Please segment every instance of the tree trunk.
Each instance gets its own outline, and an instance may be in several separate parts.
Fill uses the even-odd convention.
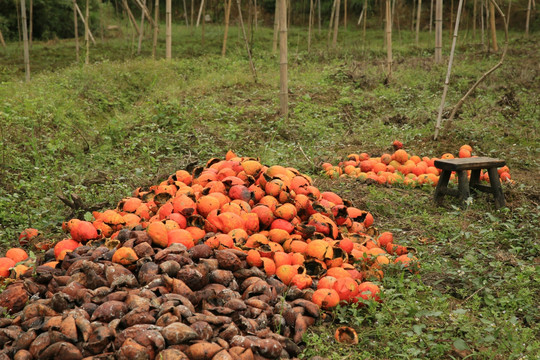
[[[529,29],[531,10],[532,0],[528,0],[528,3],[526,16],[525,33],[525,37],[528,38],[529,36]]]
[[[142,42],[144,34],[144,24],[145,14],[143,10],[141,8],[141,22],[140,26],[141,32],[140,30],[138,42],[137,54],[140,54],[142,45]],[[143,0],[143,5],[146,6],[146,0]]]
[[[159,29],[159,0],[155,0],[154,11],[154,21],[155,23],[153,35],[153,39],[152,58],[155,59],[156,57],[157,45]]]
[[[257,75],[255,67],[252,58],[251,51],[249,45],[249,43],[245,29],[243,19],[241,5],[241,0],[236,0],[237,2],[238,9],[239,15],[239,20],[245,44],[248,55],[250,65],[251,69],[254,79],[255,83],[257,82]]]
[[[309,20],[308,29],[308,53],[310,52],[311,48],[312,26],[313,20],[313,10],[314,3],[313,5],[313,0],[310,0]]]
[[[280,0],[276,0],[275,7],[274,26],[273,40],[272,51],[274,54],[277,50],[278,38],[279,26],[278,28],[279,20],[279,16],[280,12],[279,11],[279,7],[281,3]]]
[[[229,27],[230,15],[232,0],[225,0],[225,24],[224,37],[222,49],[222,56],[226,56],[226,50],[228,35]]]
[[[391,5],[390,0],[386,0],[386,35],[387,57],[387,78],[390,79],[392,75],[392,28],[391,9]]]
[[[287,48],[287,23],[286,0],[279,0],[279,23],[280,45],[280,103],[281,115],[286,119],[288,119],[288,72],[287,65],[288,67]]]
[[[89,26],[89,0],[86,0],[85,19],[85,42],[86,46],[85,63],[87,66],[89,63],[89,54],[90,44],[89,35],[90,31]]]
[[[443,4],[443,0],[436,0],[435,28],[435,63],[442,63],[442,20]]]
[[[493,4],[494,3],[490,1],[489,12],[490,10],[490,30],[491,34],[492,46],[493,51],[497,52],[498,50],[497,38],[495,22],[495,8]]]
[[[416,46],[420,45],[419,44],[419,36],[420,26],[421,10],[422,0],[418,0],[417,14],[416,23]]]
[[[335,14],[334,29],[333,34],[332,49],[336,49],[338,34],[339,26],[340,6],[341,0],[337,0],[337,2]]]
[[[33,0],[30,0],[29,11],[29,44],[30,48],[32,47],[33,39]]]
[[[459,27],[460,18],[463,2],[463,0],[459,0],[454,32],[449,60],[446,77],[443,90],[443,93],[437,119],[434,137],[434,140],[436,140],[439,132],[442,118],[442,113],[444,108],[444,104],[446,99],[452,67]]]
[[[30,82],[30,61],[29,54],[28,31],[27,26],[26,7],[25,0],[20,0],[21,6],[22,28],[23,41],[24,53],[25,75],[26,82]]]
[[[172,59],[172,5],[171,0],[166,0],[166,57],[167,61]]]
[[[76,8],[77,8],[76,0],[73,0],[74,30],[75,43],[76,51],[76,58],[77,64],[80,60],[80,50],[79,43],[78,24],[78,17]]]

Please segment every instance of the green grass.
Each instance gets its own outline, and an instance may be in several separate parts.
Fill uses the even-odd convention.
[[[125,38],[112,38],[91,48],[91,65],[75,64],[73,41],[35,43],[32,52],[33,81],[24,84],[19,45],[13,43],[0,53],[0,248],[16,244],[17,234],[27,226],[38,227],[48,238],[62,238],[60,223],[73,215],[55,195],[77,193],[88,206],[104,202],[109,209],[136,187],[157,182],[193,162],[202,164],[212,157],[222,157],[229,148],[244,156],[260,157],[265,164],[286,164],[314,176],[317,186],[334,191],[374,214],[378,229],[394,232],[395,241],[415,248],[421,263],[420,274],[412,275],[392,268],[380,284],[384,289],[383,304],[359,308],[337,308],[330,324],[322,323],[307,332],[304,359],[316,355],[337,359],[429,358],[532,359],[540,357],[539,270],[539,164],[540,90],[538,86],[538,35],[524,41],[519,34],[512,34],[506,63],[478,87],[440,142],[431,140],[447,65],[433,65],[429,34],[423,34],[420,47],[412,46],[414,35],[404,31],[394,38],[395,70],[391,82],[385,85],[383,33],[369,30],[364,47],[361,32],[352,28],[340,35],[339,49],[328,52],[325,32],[316,36],[312,52],[307,53],[304,29],[293,28],[289,39],[290,117],[287,122],[278,115],[278,57],[271,53],[272,30],[260,27],[254,37],[253,52],[260,82],[253,82],[242,41],[235,26],[231,29],[228,56],[220,57],[222,27],[206,26],[205,45],[200,44],[200,28],[194,34],[180,26],[174,29],[174,60],[164,61],[164,38],[160,38],[158,61],[149,60],[151,40],[146,39],[141,56],[137,56],[128,31],[124,30]],[[410,189],[381,187],[352,181],[330,180],[320,176],[319,164],[324,161],[336,163],[351,152],[387,153],[394,139],[402,140],[410,153],[431,156],[457,151],[460,145],[470,143],[478,154],[505,158],[517,183],[504,189],[509,208],[497,211],[488,195],[477,198],[465,209],[457,208],[457,202],[447,199],[443,208],[432,205],[432,188]],[[446,106],[449,110],[480,75],[498,61],[498,55],[485,53],[480,46],[460,39]],[[342,322],[354,327],[361,337],[359,346],[339,346],[333,339],[333,330]]]

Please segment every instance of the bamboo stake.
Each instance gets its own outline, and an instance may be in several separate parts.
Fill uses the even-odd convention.
[[[449,129],[450,125],[454,118],[456,113],[461,107],[467,98],[477,87],[484,79],[492,73],[498,68],[502,65],[505,58],[507,52],[509,39],[508,30],[508,23],[506,18],[504,14],[498,5],[491,0],[494,4],[494,6],[503,19],[505,34],[505,40],[503,50],[499,62],[490,69],[479,78],[467,92],[457,103],[453,109],[445,125],[445,132]]]
[[[171,0],[166,0],[166,59],[171,61],[172,57],[172,7]]]
[[[452,67],[458,34],[461,13],[463,4],[463,0],[459,0],[457,13],[456,17],[455,26],[448,65],[446,77],[443,89],[443,93],[439,110],[435,129],[434,140],[437,139],[441,124],[442,116],[443,111],[447,93],[448,91],[449,83]]]
[[[443,12],[442,5],[442,0],[436,0],[435,26],[435,63],[442,63],[442,10]]]
[[[155,0],[154,11],[154,19],[155,23],[153,35],[152,57],[155,61],[156,56],[159,27],[159,0]]]
[[[490,28],[492,44],[492,48],[494,52],[498,52],[498,49],[495,20],[495,8],[492,1],[490,1],[489,12],[490,10]]]
[[[390,79],[392,75],[392,30],[391,9],[391,5],[390,0],[386,0],[386,34],[387,56],[387,70],[388,72],[387,79]]]
[[[76,56],[76,61],[79,62],[80,60],[80,52],[79,43],[78,24],[77,12],[76,8],[77,6],[76,4],[76,0],[73,0],[73,5],[74,25],[74,34],[75,38]]]
[[[259,29],[258,28],[258,11],[257,0],[254,0],[254,14],[255,26],[255,30]]]
[[[139,34],[138,45],[137,54],[140,54],[142,45],[142,42],[144,34],[144,23],[145,15],[144,11],[141,11],[141,23],[140,27],[141,31]],[[146,0],[143,0],[143,4],[146,9]]]
[[[30,48],[32,48],[33,38],[33,0],[30,0],[29,11],[29,44]]]
[[[278,35],[278,31],[279,31],[278,27],[279,9],[280,4],[280,0],[276,0],[275,7],[274,26],[273,40],[272,49],[273,54],[277,51]]]
[[[357,26],[361,26],[360,25],[362,21],[365,10],[365,8],[362,8],[362,10],[358,19]]]
[[[340,6],[341,0],[337,0],[336,10],[335,14],[334,29],[333,34],[332,49],[336,49],[338,34],[339,26]]]
[[[19,2],[16,0],[15,1],[17,17],[17,25],[18,31],[19,43],[22,42],[22,36],[21,23],[19,7],[20,7],[20,2]]]
[[[191,19],[190,23],[191,29],[193,29],[194,21],[194,11],[195,5],[194,0],[191,0],[191,9],[190,7],[191,13]]]
[[[474,42],[476,39],[476,31],[477,13],[477,1],[479,0],[473,0],[473,36]]]
[[[226,56],[226,50],[227,42],[229,27],[230,15],[232,0],[225,0],[225,26],[223,43],[222,50],[222,56]]]
[[[313,19],[313,9],[314,3],[313,5],[313,0],[310,0],[309,20],[308,27],[308,53],[310,52],[311,46],[312,27]]]
[[[142,0],[145,2],[143,3],[142,4],[141,0],[135,0],[137,4],[141,9],[144,15],[151,25],[153,26],[155,25],[150,13],[147,7],[146,6],[146,0]]]
[[[433,15],[433,4],[434,0],[431,0],[430,5],[430,13],[429,28],[429,32],[431,35],[432,31]]]
[[[280,45],[280,104],[281,114],[287,121],[288,117],[288,75],[287,40],[287,19],[286,4],[285,0],[279,0],[279,23]]]
[[[454,4],[454,0],[451,0],[450,18],[449,34],[451,38],[452,36],[453,20]]]
[[[85,41],[86,45],[85,64],[88,65],[89,63],[89,54],[90,48],[89,31],[90,33],[89,24],[89,0],[86,0],[85,17]]]
[[[250,65],[252,73],[254,78],[254,82],[257,83],[257,75],[255,67],[253,62],[248,40],[244,25],[242,14],[241,4],[241,0],[236,0],[237,2],[238,9],[239,15],[239,19],[242,31],[245,44],[248,55]]]
[[[196,27],[199,27],[201,16],[203,11],[203,7],[205,2],[205,0],[201,0],[201,2],[198,14],[196,25]]]
[[[419,36],[420,26],[421,10],[422,0],[418,0],[417,14],[416,23],[416,46],[420,45],[419,44]]]
[[[328,38],[327,40],[328,44],[328,48],[330,45],[330,40],[332,32],[333,22],[334,22],[335,12],[337,1],[338,0],[334,0],[333,3],[331,11],[330,22],[329,21]]]
[[[6,48],[6,44],[3,36],[1,30],[0,31],[0,44],[5,48]]]
[[[529,36],[529,29],[531,10],[531,6],[532,0],[528,0],[528,3],[526,16],[525,33],[525,37],[528,38]]]
[[[205,28],[206,20],[205,22],[206,12],[206,2],[204,2],[204,4],[202,13],[202,17],[201,36],[201,45],[204,46],[205,42]]]
[[[365,48],[366,31],[367,15],[367,7],[368,5],[367,0],[364,0],[364,6],[363,10],[365,10],[364,20],[363,27],[363,48]]]
[[[512,0],[509,0],[508,4],[507,15],[506,21],[507,21],[509,27],[510,21],[510,14],[512,2]]]
[[[29,52],[28,35],[27,22],[26,11],[26,7],[25,0],[20,0],[21,6],[22,26],[23,40],[24,54],[25,74],[26,82],[30,82],[30,61]]]
[[[86,28],[86,22],[85,17],[77,4],[78,3],[75,3],[76,9],[79,15],[81,20],[85,26]],[[88,29],[89,35],[89,36],[93,44],[95,45],[95,39],[90,29]]]

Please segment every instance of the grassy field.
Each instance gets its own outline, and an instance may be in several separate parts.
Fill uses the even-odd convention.
[[[383,31],[369,31],[364,42],[361,31],[351,28],[341,33],[338,50],[328,51],[325,32],[316,35],[313,50],[308,54],[305,29],[292,29],[289,39],[290,91],[290,118],[286,121],[278,116],[278,57],[271,52],[272,30],[259,27],[253,38],[253,52],[259,80],[254,84],[238,29],[232,27],[227,58],[220,56],[222,27],[206,26],[205,45],[200,45],[201,31],[175,27],[173,61],[151,60],[151,40],[146,38],[141,56],[135,54],[136,46],[126,29],[122,38],[107,38],[91,48],[90,66],[75,63],[74,41],[34,43],[32,54],[33,81],[25,85],[19,45],[13,43],[0,53],[0,248],[16,244],[17,234],[27,226],[39,228],[47,238],[62,238],[60,223],[74,215],[85,216],[85,208],[74,214],[56,196],[78,194],[88,207],[98,204],[109,209],[138,186],[157,183],[175,170],[224,155],[229,148],[244,156],[260,157],[263,163],[293,166],[313,176],[319,188],[337,192],[357,206],[373,213],[379,230],[394,232],[395,241],[415,248],[421,263],[420,274],[412,275],[393,270],[380,282],[384,290],[383,303],[362,308],[342,307],[333,312],[332,323],[322,323],[308,331],[304,359],[317,355],[334,359],[461,359],[535,359],[540,357],[540,244],[539,132],[540,104],[538,34],[525,41],[520,34],[512,34],[506,63],[479,86],[438,142],[432,139],[447,64],[433,65],[432,39],[424,33],[419,47],[414,46],[414,34],[404,31],[394,36],[395,73],[388,83],[384,70]],[[432,188],[408,189],[370,185],[348,180],[330,180],[320,175],[320,164],[325,161],[336,163],[351,152],[368,152],[374,155],[389,151],[393,140],[402,140],[408,153],[438,157],[445,152],[456,152],[463,143],[473,145],[476,154],[505,158],[516,184],[504,187],[508,208],[497,211],[488,195],[475,198],[464,210],[450,199],[440,208],[432,204]],[[484,71],[496,63],[500,55],[486,52],[468,37],[459,41],[446,107],[448,111]],[[361,342],[355,347],[339,345],[333,339],[333,332],[340,323],[347,323],[358,331]],[[164,39],[160,39],[159,54],[164,54]]]

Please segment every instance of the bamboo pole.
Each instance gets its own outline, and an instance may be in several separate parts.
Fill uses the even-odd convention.
[[[194,21],[194,17],[195,11],[194,13],[195,5],[194,0],[191,0],[191,9],[190,7],[191,15],[191,19],[190,23],[191,29],[193,29]]]
[[[392,30],[391,9],[391,5],[390,0],[386,0],[386,35],[387,57],[387,69],[388,73],[387,78],[389,80],[392,75]]]
[[[26,7],[25,0],[20,0],[21,6],[22,28],[23,41],[24,53],[25,75],[26,82],[30,82],[30,59],[29,54],[28,31],[27,26]]]
[[[443,0],[436,0],[435,27],[435,63],[442,63],[442,24]]]
[[[254,14],[255,26],[255,30],[259,29],[258,28],[258,9],[257,0],[254,0]]]
[[[245,44],[248,55],[250,65],[254,80],[255,84],[257,81],[257,75],[255,67],[252,58],[251,51],[249,45],[249,43],[245,29],[243,19],[241,5],[241,0],[236,0],[237,2],[238,9],[239,15],[239,19]]]
[[[347,29],[347,0],[344,0],[344,28]]]
[[[201,16],[202,14],[205,1],[206,0],[201,0],[201,2],[198,14],[196,25],[196,27],[199,27]]]
[[[2,46],[2,47],[6,48],[6,44],[3,36],[1,30],[0,31],[0,43]]]
[[[123,0],[123,5],[130,21],[133,26],[138,34],[141,32],[139,28],[136,20],[128,5],[127,0]]]
[[[171,0],[166,0],[166,59],[171,61],[172,57],[172,7]]]
[[[450,17],[449,35],[451,38],[452,36],[453,20],[454,4],[454,0],[451,0]]]
[[[528,0],[527,11],[526,16],[525,33],[525,37],[528,38],[529,36],[530,17],[531,13],[531,8],[532,0]]]
[[[478,0],[473,0],[473,36],[474,42],[476,39],[476,31],[477,13],[477,4]]]
[[[202,11],[202,17],[201,36],[201,45],[204,46],[205,42],[205,29],[206,23],[205,19],[206,15],[206,2],[204,2],[204,5]]]
[[[186,27],[189,27],[189,22],[187,12],[187,7],[186,0],[183,0],[184,12],[184,16],[186,24]]]
[[[292,10],[291,1],[289,0],[287,0],[287,28],[290,28],[291,26],[292,18],[291,13],[292,15]]]
[[[76,9],[80,17],[80,18],[86,28],[86,22],[85,17],[77,4],[78,3],[75,3]],[[88,29],[90,39],[95,46],[95,39],[90,29]]]
[[[278,26],[279,12],[280,0],[276,0],[275,2],[275,6],[274,25],[274,29],[273,38],[272,51],[274,54],[277,50],[278,38],[278,33],[279,31]]]
[[[480,8],[481,12],[480,16],[481,20],[481,40],[482,48],[485,49],[485,33],[484,26],[485,28],[484,17],[484,1],[482,0],[480,0]]]
[[[453,109],[445,125],[445,131],[447,131],[457,112],[461,107],[467,98],[477,87],[484,79],[492,73],[498,68],[502,65],[505,58],[507,52],[509,39],[508,30],[508,23],[506,18],[504,14],[498,5],[494,2],[494,6],[503,19],[505,34],[505,40],[503,50],[499,62],[481,76],[473,85],[467,92],[457,103]]]
[[[422,0],[418,0],[417,14],[416,21],[416,46],[420,45],[419,44],[419,36],[420,26],[421,10]]]
[[[77,7],[76,0],[73,0],[73,5],[74,25],[74,35],[75,39],[76,55],[76,61],[79,62],[80,60],[80,48],[79,43],[78,24],[78,17],[76,7]]]
[[[494,4],[491,0],[490,3],[489,9],[490,13],[490,29],[492,44],[492,48],[494,52],[498,52],[498,49],[495,20],[495,9]]]
[[[445,81],[443,89],[443,93],[439,110],[435,129],[434,140],[436,140],[441,126],[442,114],[444,107],[448,90],[454,55],[457,41],[460,19],[463,4],[463,0],[459,0],[457,13],[455,23],[455,25],[451,49]]]
[[[357,26],[360,26],[364,15],[365,9],[366,8],[362,8],[361,12],[358,19]]]
[[[338,33],[339,29],[339,22],[340,10],[340,6],[341,0],[337,0],[335,15],[334,25],[333,38],[332,45],[332,49],[335,49],[337,44]]]
[[[308,53],[310,52],[311,48],[312,26],[313,20],[313,10],[314,3],[313,5],[313,0],[310,0],[309,20],[308,29]]]
[[[330,40],[332,32],[333,22],[334,22],[335,12],[337,1],[338,0],[334,0],[333,3],[331,11],[330,22],[329,21],[328,38],[327,40],[328,44],[328,48],[330,45]]]
[[[279,23],[280,45],[280,96],[279,94],[280,102],[280,106],[281,114],[287,121],[288,117],[288,75],[287,40],[287,23],[286,0],[279,0]]]
[[[86,0],[85,17],[85,42],[86,46],[85,63],[87,66],[89,63],[89,54],[90,48],[89,31],[90,33],[89,24],[89,0]]]
[[[141,0],[135,0],[137,4],[141,9],[144,15],[151,25],[154,26],[154,22],[148,9],[146,6],[146,0],[142,0],[144,1],[144,3],[141,2]]]
[[[138,42],[137,54],[140,54],[142,45],[142,42],[144,34],[144,25],[145,15],[144,11],[141,11],[141,23],[140,27],[141,31],[140,30]],[[146,0],[143,0],[143,4],[145,8],[146,6]]]
[[[29,9],[29,44],[30,48],[32,48],[33,40],[33,0],[30,0]]]
[[[154,11],[154,19],[155,23],[153,35],[152,57],[155,61],[156,56],[159,27],[159,0],[155,0]]]
[[[230,17],[230,15],[232,0],[225,0],[225,26],[223,43],[222,50],[222,56],[226,56],[226,49],[228,36]]]
[[[317,0],[318,6],[318,32],[320,36],[321,30],[321,0]]]
[[[18,33],[19,43],[22,42],[22,31],[21,27],[20,10],[19,8],[21,3],[16,0],[15,0],[17,19],[17,23]]]
[[[430,13],[429,28],[429,32],[431,35],[432,31],[433,15],[433,6],[434,0],[431,0],[430,5]]]

